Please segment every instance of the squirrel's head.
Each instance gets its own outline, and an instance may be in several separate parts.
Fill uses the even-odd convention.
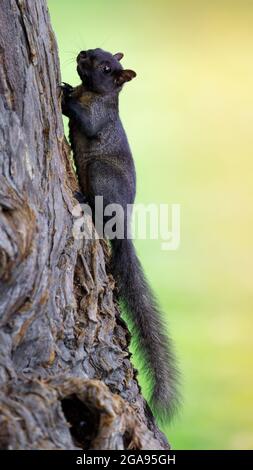
[[[77,71],[86,89],[98,93],[105,94],[120,91],[124,83],[133,79],[137,75],[134,71],[123,68],[119,61],[123,58],[123,53],[112,54],[101,49],[97,48],[98,49],[92,49],[80,52],[77,57]]]

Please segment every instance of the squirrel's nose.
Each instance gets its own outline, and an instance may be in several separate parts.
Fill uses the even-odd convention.
[[[86,51],[82,51],[78,54],[77,59],[77,63],[86,63],[88,58],[88,55]]]
[[[77,63],[79,60],[83,60],[87,59],[88,55],[86,51],[82,51],[78,54],[77,59]]]

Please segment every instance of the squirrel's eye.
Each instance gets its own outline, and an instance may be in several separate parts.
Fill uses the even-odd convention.
[[[103,68],[103,72],[106,73],[106,74],[111,72],[111,67],[107,65],[106,64]]]

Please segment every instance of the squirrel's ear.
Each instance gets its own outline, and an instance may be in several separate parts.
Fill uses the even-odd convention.
[[[124,54],[120,52],[119,52],[115,54],[114,53],[114,58],[119,61],[124,57]]]
[[[122,70],[117,73],[116,80],[117,85],[121,86],[122,85],[126,82],[131,80],[136,77],[136,73],[132,70],[127,69],[123,70]]]

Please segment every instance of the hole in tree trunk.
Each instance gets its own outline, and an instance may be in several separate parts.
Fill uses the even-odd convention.
[[[87,450],[90,448],[91,443],[95,437],[97,433],[99,426],[99,415],[97,411],[89,408],[74,395],[66,398],[61,401],[62,407],[63,412],[67,420],[70,425],[70,432],[72,436],[74,444],[78,447]]]

